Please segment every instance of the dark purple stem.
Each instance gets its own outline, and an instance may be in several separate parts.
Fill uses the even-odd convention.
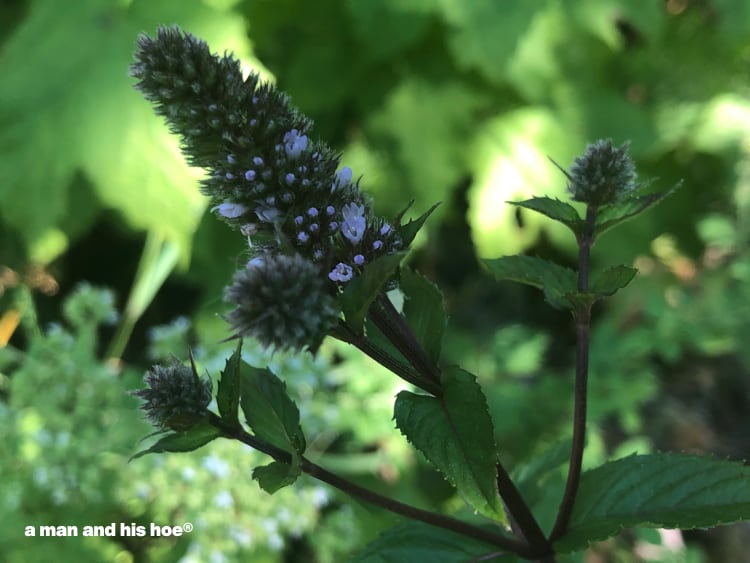
[[[414,507],[384,496],[349,481],[302,457],[300,467],[303,472],[342,491],[349,495],[402,516],[461,534],[492,545],[526,558],[537,558],[537,553],[526,542],[446,516]],[[293,461],[291,454],[248,433],[242,427],[228,427],[223,420],[213,413],[209,413],[209,421],[222,431],[224,437],[237,440],[267,455],[280,462],[289,464]]]
[[[572,512],[580,481],[586,432],[588,367],[589,358],[591,308],[588,304],[574,312],[576,327],[576,369],[573,432],[571,455],[566,486],[553,529],[550,535],[550,542],[554,542],[566,532]],[[590,204],[587,208],[584,231],[579,239],[578,281],[577,288],[579,293],[586,293],[589,287],[590,251],[593,244],[596,219],[596,207]]]

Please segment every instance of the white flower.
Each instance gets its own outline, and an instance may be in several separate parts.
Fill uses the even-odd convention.
[[[211,473],[215,477],[220,478],[226,478],[230,472],[230,468],[226,461],[213,455],[203,457],[202,463],[203,467]]]
[[[345,282],[349,281],[352,277],[353,273],[351,266],[343,263],[338,263],[334,269],[328,274],[328,278],[335,282]]]
[[[363,205],[358,205],[351,203],[342,208],[342,213],[344,220],[341,226],[342,234],[353,244],[357,244],[363,237],[366,226],[366,221],[364,215],[365,209]]]
[[[331,192],[335,191],[337,187],[347,185],[351,183],[352,177],[352,172],[351,167],[345,166],[335,174],[335,178],[332,184],[331,188]]]
[[[245,205],[228,201],[226,201],[216,206],[211,209],[211,212],[218,211],[218,214],[226,218],[236,218],[241,216],[246,213],[248,209]]]
[[[226,509],[231,508],[234,504],[234,499],[231,493],[227,490],[221,490],[214,498],[214,504],[219,508]]]
[[[262,221],[272,223],[278,219],[279,215],[279,210],[274,207],[266,205],[261,205],[255,208],[255,212],[256,216]]]
[[[285,152],[288,158],[293,160],[298,158],[303,151],[307,148],[308,140],[307,135],[300,135],[300,133],[297,129],[293,129],[285,134],[283,139]]]

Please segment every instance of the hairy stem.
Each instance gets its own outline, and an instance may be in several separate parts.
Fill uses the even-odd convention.
[[[439,385],[432,381],[424,378],[412,367],[395,358],[377,346],[368,338],[355,332],[345,323],[341,321],[338,327],[335,328],[331,334],[334,338],[352,345],[409,383],[434,395],[439,396],[441,392]]]
[[[386,295],[381,295],[369,310],[372,321],[419,373],[421,381],[416,385],[438,396],[442,393],[438,385],[437,392],[431,388],[440,380],[440,369],[428,356],[421,345],[417,340],[403,316],[399,314]],[[504,467],[498,462],[497,467],[497,476],[498,490],[510,514],[518,526],[525,540],[529,542],[535,554],[545,554],[551,552],[550,545],[528,506],[513,483]]]
[[[380,294],[369,310],[369,316],[373,322],[379,329],[420,374],[436,383],[440,381],[440,371],[437,365],[430,359],[422,346],[418,341],[405,319],[395,308],[388,297],[384,294]]]
[[[506,506],[507,510],[524,538],[540,553],[552,553],[551,547],[533,514],[502,464],[496,463],[498,491]]]
[[[590,334],[591,310],[590,305],[576,310],[574,314],[576,326],[576,368],[573,433],[571,454],[566,485],[556,520],[549,540],[553,542],[565,533],[571,516],[580,481],[583,454],[585,445],[587,405],[587,392]],[[596,219],[596,207],[590,204],[587,208],[584,231],[579,240],[578,281],[577,288],[580,293],[587,292],[589,287],[590,253],[594,238],[594,230]]]
[[[536,557],[536,552],[525,542],[488,529],[478,527],[457,519],[421,509],[395,500],[360,486],[315,464],[303,456],[300,467],[303,472],[342,491],[349,495],[404,517],[455,532],[496,546],[523,557],[530,558]],[[292,463],[291,454],[250,434],[240,427],[229,427],[215,413],[209,413],[209,421],[222,431],[224,437],[237,440],[283,463]]]

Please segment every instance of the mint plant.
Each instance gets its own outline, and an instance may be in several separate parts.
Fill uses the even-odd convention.
[[[541,462],[514,480],[503,461],[502,444],[495,444],[492,414],[476,375],[443,360],[441,347],[448,320],[440,290],[422,275],[402,265],[413,239],[435,207],[405,223],[406,209],[391,219],[379,217],[351,171],[328,145],[311,139],[312,123],[292,106],[287,96],[252,73],[244,77],[236,58],[211,54],[206,43],[176,28],[160,28],[155,37],[141,36],[131,72],[140,90],[180,137],[189,163],[207,170],[201,186],[213,213],[248,240],[246,262],[224,294],[231,308],[225,317],[238,346],[218,378],[214,410],[210,409],[213,387],[195,368],[177,361],[153,367],[145,376],[146,388],[132,392],[143,400],[143,411],[163,436],[133,458],[150,453],[191,451],[220,437],[241,442],[273,458],[270,464],[254,468],[252,476],[268,494],[292,484],[304,473],[361,500],[403,516],[406,522],[383,534],[355,558],[359,561],[403,560],[484,561],[509,556],[549,562],[634,525],[693,529],[750,518],[750,472],[742,463],[676,454],[634,455],[582,472],[586,432],[588,362],[592,306],[630,284],[637,271],[621,264],[591,275],[590,250],[601,235],[662,201],[670,192],[646,193],[647,184],[639,183],[627,148],[602,139],[590,145],[565,174],[571,199],[584,205],[583,217],[570,203],[542,196],[510,204],[541,213],[571,229],[579,247],[577,271],[533,256],[508,256],[484,262],[497,279],[515,281],[540,288],[550,306],[571,312],[576,338],[574,410],[566,486],[551,530],[542,527],[521,491],[553,461]],[[445,477],[481,521],[424,510],[374,492],[321,467],[306,457],[307,444],[298,409],[277,374],[242,364],[242,339],[251,338],[271,349],[315,352],[327,336],[351,344],[412,386],[395,397],[394,420],[399,430]],[[405,296],[400,310],[390,297],[396,289]]]

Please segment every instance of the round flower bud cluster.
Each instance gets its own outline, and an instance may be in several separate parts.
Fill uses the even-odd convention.
[[[130,392],[146,402],[141,407],[152,424],[164,430],[168,429],[183,431],[188,429],[204,418],[208,406],[212,398],[212,386],[209,378],[200,378],[191,367],[186,366],[175,359],[166,365],[155,365],[145,374],[144,378],[147,388]]]
[[[634,163],[627,152],[630,143],[625,143],[619,148],[614,147],[611,139],[600,140],[588,145],[584,154],[580,157],[576,158],[570,170],[569,177],[570,183],[568,188],[574,200],[584,202],[590,205],[599,206],[614,202],[628,195],[636,186],[636,173]]]
[[[301,349],[307,346],[315,351],[324,337],[337,323],[340,311],[320,275],[320,269],[304,257],[267,253],[249,261],[245,269],[236,273],[232,283],[226,290],[224,299],[234,305],[234,309],[228,314],[227,319],[237,336],[250,336],[256,338],[264,347]]]

